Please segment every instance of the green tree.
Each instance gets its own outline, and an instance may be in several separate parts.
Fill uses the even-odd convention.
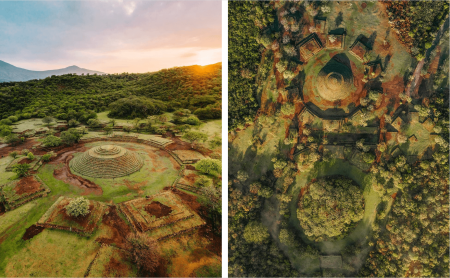
[[[51,124],[54,120],[55,119],[50,116],[45,116],[42,120],[43,123],[47,124],[48,127],[50,124],[50,122]]]
[[[202,173],[211,175],[216,176],[220,176],[222,171],[222,166],[221,161],[217,159],[206,158],[199,161],[195,164],[195,169],[200,172]]]
[[[28,159],[32,161],[32,159],[33,161],[35,157],[33,153],[31,152],[30,151],[27,155]]]
[[[208,138],[207,134],[201,132],[191,131],[187,131],[182,137],[182,139],[184,139],[191,143],[193,148],[197,148],[198,146],[197,144],[201,142],[201,143],[205,142]]]
[[[11,134],[7,136],[6,135],[4,142],[5,140],[5,143],[13,145],[17,144],[20,140],[21,141],[17,135],[15,134]]]
[[[30,168],[30,165],[26,163],[22,164],[17,164],[12,167],[12,171],[19,177],[22,177],[27,175]]]
[[[61,132],[61,136],[60,137],[63,143],[67,145],[72,145],[76,143],[78,143],[79,139],[83,136],[79,133],[79,131],[75,129],[69,129],[69,130]]]
[[[112,133],[113,129],[114,128],[110,125],[108,125],[104,127],[104,130],[107,135]]]
[[[246,241],[250,243],[255,243],[260,244],[262,243],[269,238],[270,235],[267,228],[261,223],[256,221],[252,221],[245,227],[244,231],[243,236]]]
[[[78,198],[71,200],[67,206],[66,207],[66,212],[68,215],[73,217],[77,217],[81,216],[82,217],[86,216],[90,212],[89,208],[90,204],[88,200],[82,197],[78,197]]]
[[[55,147],[61,145],[62,141],[61,138],[51,135],[49,135],[43,139],[42,144],[45,147]]]
[[[13,128],[11,126],[5,125],[0,125],[0,137],[5,137],[11,135]]]

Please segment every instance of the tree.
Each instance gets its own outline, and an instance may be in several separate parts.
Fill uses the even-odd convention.
[[[73,119],[72,119],[68,121],[68,127],[75,127],[79,125],[80,124],[77,120]]]
[[[17,164],[12,167],[12,170],[17,176],[22,177],[27,175],[30,168],[30,165],[26,163],[22,164]]]
[[[69,130],[61,132],[61,136],[60,137],[63,143],[67,145],[72,145],[78,142],[79,140],[82,136],[77,129],[69,129]]]
[[[123,127],[123,131],[129,133],[132,131],[133,127],[129,125],[124,125]]]
[[[0,137],[5,137],[11,135],[13,128],[11,126],[5,125],[0,125]]]
[[[35,157],[33,153],[31,152],[30,151],[27,155],[28,159],[32,161],[32,159],[33,161]]]
[[[149,276],[155,271],[159,264],[161,256],[156,241],[150,238],[144,233],[140,233],[136,234],[131,234],[126,237],[131,246],[130,253],[132,262],[135,263],[141,276]]]
[[[195,181],[194,186],[199,187],[205,187],[212,186],[213,184],[213,180],[205,176],[201,176]]]
[[[88,200],[82,197],[78,197],[78,198],[71,200],[67,206],[66,207],[66,213],[70,216],[75,217],[79,217],[79,216],[83,217],[87,215],[90,211],[89,208],[90,204]]]
[[[91,118],[93,119],[89,119],[87,122],[88,126],[92,128],[96,128],[100,127],[101,124],[99,120],[95,119]]]
[[[111,119],[109,123],[110,124],[111,124],[113,128],[116,124],[116,120],[115,119]]]
[[[201,172],[202,173],[211,175],[216,176],[220,176],[222,171],[221,165],[222,167],[221,161],[217,159],[206,158],[199,161],[195,164],[195,169]]]
[[[112,133],[113,129],[114,128],[110,125],[108,125],[104,127],[104,130],[107,135]]]
[[[208,138],[207,134],[200,132],[192,131],[188,131],[190,132],[187,132],[181,137],[186,140],[192,144],[192,148],[196,148],[198,143],[201,142],[205,142]]]
[[[18,152],[16,151],[11,151],[13,152],[9,153],[9,156],[13,158],[16,158],[18,154]]]
[[[221,212],[222,207],[221,202],[221,187],[216,187],[211,184],[200,189],[201,194],[198,198],[198,202],[204,206],[208,207],[208,216],[211,220],[212,226],[213,231],[219,232],[218,226],[220,227],[222,211]]]
[[[55,119],[49,116],[45,116],[42,120],[43,123],[47,124],[47,126],[51,125],[49,124],[52,123],[54,120]]]
[[[21,141],[17,135],[15,134],[11,134],[5,137],[5,142],[8,144],[14,145],[20,141]]]
[[[256,221],[252,221],[245,227],[244,231],[243,236],[246,241],[250,243],[255,243],[260,244],[262,243],[270,237],[269,233],[267,228],[261,223]]]
[[[45,147],[55,147],[61,145],[62,141],[61,138],[52,135],[48,135],[50,136],[45,137],[43,141],[42,140],[42,145]]]

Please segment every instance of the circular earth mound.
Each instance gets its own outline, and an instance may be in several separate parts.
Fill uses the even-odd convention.
[[[317,88],[320,96],[324,99],[330,101],[335,101],[343,99],[350,95],[352,91],[353,77],[352,71],[349,67],[335,59],[331,59],[320,71],[318,75],[317,82]]]
[[[76,172],[82,175],[95,178],[113,178],[125,176],[138,171],[144,164],[143,159],[135,153],[117,145],[104,145],[102,146],[94,147],[80,155],[70,161],[70,167]]]
[[[297,214],[301,226],[306,236],[311,240],[317,242],[328,240],[336,240],[341,239],[346,236],[353,227],[363,218],[364,212],[364,199],[361,191],[358,185],[352,180],[344,177],[333,177],[321,178],[310,184],[306,192],[300,199]]]

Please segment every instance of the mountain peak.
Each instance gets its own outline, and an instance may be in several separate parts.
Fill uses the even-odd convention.
[[[43,79],[50,76],[55,75],[72,74],[74,73],[79,75],[84,74],[104,74],[103,72],[95,71],[82,68],[75,65],[60,69],[43,71],[34,71],[16,67],[6,62],[0,60],[0,82],[25,81],[36,79]]]

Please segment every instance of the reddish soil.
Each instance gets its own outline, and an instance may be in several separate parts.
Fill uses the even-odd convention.
[[[15,151],[21,151],[24,149],[32,150],[33,154],[38,155],[42,155],[46,153],[46,151],[37,149],[33,150],[32,147],[39,143],[34,139],[28,139],[23,143],[21,143],[15,146],[8,145],[8,146],[1,148],[0,149],[0,158],[9,155],[10,152]]]
[[[113,257],[112,256],[107,265],[104,266],[104,270],[102,274],[103,277],[126,277],[128,274],[128,269],[127,265],[119,261]],[[121,251],[121,257],[125,257]]]
[[[364,10],[367,6],[367,5],[364,1],[361,5],[361,6]]]
[[[196,170],[194,166],[192,165],[185,165],[185,169],[190,170]]]
[[[395,193],[390,196],[395,200],[397,195],[397,192],[395,192]]]
[[[34,160],[31,160],[27,158],[26,158],[24,159],[23,159],[17,162],[19,163],[16,164],[29,164]]]
[[[146,185],[147,181],[145,181],[138,183],[132,183],[132,182],[128,180],[124,180],[124,184],[131,190],[133,190],[137,192],[139,194],[141,194],[145,191],[141,190],[141,187]]]
[[[159,218],[167,216],[172,212],[172,209],[170,207],[160,203],[161,202],[156,201],[149,204],[144,207],[145,211],[146,211],[150,214],[156,216],[156,218]]]
[[[175,150],[191,150],[193,149],[191,144],[187,142],[181,140],[179,137],[174,136],[169,138],[174,142],[164,148],[172,151]],[[194,150],[205,156],[210,156],[213,151],[208,149],[203,148],[199,148]]]
[[[100,237],[95,241],[102,243],[109,244],[109,245],[114,243],[118,248],[127,249],[129,248],[126,238],[131,232],[130,228],[127,224],[125,220],[120,217],[117,209],[115,206],[111,206],[104,215],[102,219],[102,224],[108,226],[110,229],[110,233],[108,237]]]
[[[24,236],[23,234],[22,240],[27,240],[31,239],[36,235],[37,235],[42,232],[45,228],[44,227],[40,227],[35,225],[32,225],[26,230]]]
[[[383,97],[382,103],[380,105],[377,109],[379,111],[383,111],[380,109],[384,109],[384,111],[387,111],[387,106],[393,106],[393,108],[391,114],[393,114],[397,109],[400,105],[400,101],[399,94],[405,90],[404,82],[403,81],[403,77],[399,76],[395,76],[392,81],[382,83],[383,92],[388,95],[384,96]]]
[[[28,176],[23,178],[16,184],[16,185],[14,189],[15,190],[17,195],[21,195],[27,193],[27,194],[31,194],[39,190],[41,186],[41,184],[36,180],[34,176]]]
[[[53,175],[55,178],[80,188],[83,189],[82,195],[90,195],[88,194],[102,195],[103,193],[102,188],[90,181],[79,176],[72,174],[72,173],[68,165],[69,161],[73,158],[73,154],[63,154],[60,158],[56,159],[53,163],[60,163],[62,158],[65,157],[64,161],[65,163],[64,167],[59,169],[55,169]]]

